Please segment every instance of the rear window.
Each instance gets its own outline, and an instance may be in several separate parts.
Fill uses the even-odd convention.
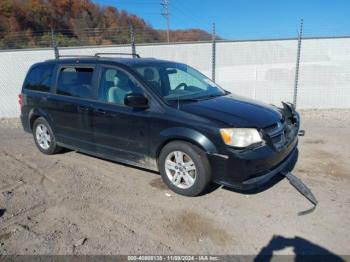
[[[56,93],[61,95],[77,97],[82,98],[92,98],[93,94],[92,83],[93,74],[94,70],[93,68],[81,67],[62,67],[59,72],[58,80],[57,89]]]
[[[35,67],[31,69],[25,81],[24,88],[25,89],[32,90],[36,91],[49,92],[51,86],[54,67],[54,64],[43,64],[41,65],[35,66]]]

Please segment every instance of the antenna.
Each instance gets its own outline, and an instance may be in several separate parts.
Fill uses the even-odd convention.
[[[162,11],[161,15],[166,19],[167,27],[167,41],[169,44],[170,40],[170,17],[169,8],[170,0],[161,0]]]
[[[177,99],[178,97],[177,102],[177,107],[178,111],[180,108],[180,97],[179,95],[178,95]]]

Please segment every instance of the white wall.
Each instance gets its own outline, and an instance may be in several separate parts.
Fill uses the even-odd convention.
[[[270,41],[251,41],[217,42],[217,61],[216,81],[227,90],[235,93],[278,105],[282,101],[293,101],[293,94],[297,45],[297,40],[272,40]],[[305,39],[302,43],[301,62],[299,79],[298,108],[341,108],[350,107],[350,38],[330,38],[328,39]],[[49,49],[35,49],[33,50],[12,50],[0,52],[0,117],[14,117],[19,115],[18,96],[23,80],[28,69],[33,63],[53,58],[53,51]],[[198,69],[207,75],[211,77],[211,43],[188,43],[186,44],[154,45],[143,45],[137,46],[137,52],[143,57],[152,57],[177,61],[186,63]],[[97,52],[130,52],[130,46],[110,46],[106,47],[91,47],[65,48],[60,50],[60,54],[78,54],[91,55]]]

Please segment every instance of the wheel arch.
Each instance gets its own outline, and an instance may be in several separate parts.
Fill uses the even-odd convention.
[[[35,120],[41,117],[45,118],[45,119],[49,124],[52,129],[53,129],[53,127],[51,119],[49,116],[44,110],[40,109],[32,109],[29,113],[29,120],[30,130],[33,131],[33,127]]]
[[[196,130],[188,128],[176,127],[174,128],[170,128],[162,131],[160,135],[162,138],[161,142],[158,146],[156,150],[156,155],[157,165],[159,160],[159,156],[162,149],[168,144],[175,141],[181,141],[185,142],[190,143],[201,148],[204,152],[212,154],[218,152],[213,142],[206,136],[200,132]]]

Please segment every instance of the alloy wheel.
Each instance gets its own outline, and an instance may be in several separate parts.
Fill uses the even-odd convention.
[[[42,149],[47,150],[50,148],[51,142],[51,136],[48,129],[45,125],[41,124],[38,124],[36,128],[36,138],[37,142]]]
[[[165,170],[168,178],[172,183],[172,184],[181,189],[187,189],[193,186],[195,182],[197,175],[197,170],[194,162],[189,155],[181,151],[174,151],[169,153],[165,161]]]

